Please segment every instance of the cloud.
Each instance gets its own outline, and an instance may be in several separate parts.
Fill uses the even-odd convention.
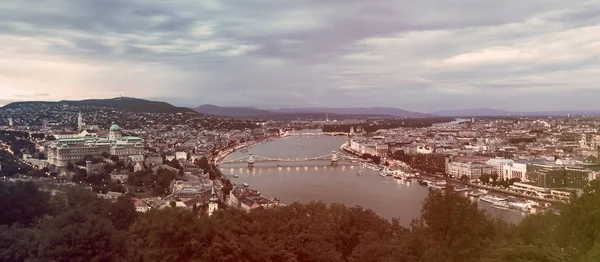
[[[526,1],[459,0],[450,2],[441,0],[406,1],[233,0],[175,1],[145,0],[25,0],[0,3],[0,88],[19,91],[3,92],[3,100],[19,100],[25,97],[57,100],[115,96],[120,95],[161,98],[181,105],[212,104],[262,107],[319,105],[324,106],[395,106],[410,110],[431,111],[448,108],[485,106],[515,110],[576,109],[600,109],[593,98],[600,95],[600,86],[596,81],[600,66],[600,3],[593,1],[532,0]]]

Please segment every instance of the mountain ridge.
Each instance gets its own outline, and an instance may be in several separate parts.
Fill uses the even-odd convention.
[[[266,117],[275,115],[290,114],[323,114],[324,116],[328,113],[338,115],[375,115],[399,117],[408,117],[415,118],[432,116],[433,115],[418,112],[414,112],[390,107],[358,107],[336,108],[323,108],[319,107],[297,108],[279,108],[261,109],[254,107],[223,107],[210,104],[206,104],[193,108],[195,111],[206,114],[236,117],[248,117],[257,116]]]
[[[154,113],[173,113],[196,112],[188,108],[182,107],[177,107],[169,103],[161,101],[155,101],[137,98],[125,97],[117,97],[119,98],[99,99],[69,100],[53,101],[26,101],[14,102],[4,105],[1,109],[11,109],[20,107],[29,104],[64,104],[80,106],[99,106],[119,109],[128,110],[135,112]]]

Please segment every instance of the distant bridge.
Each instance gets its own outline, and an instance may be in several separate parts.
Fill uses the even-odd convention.
[[[219,164],[247,163],[249,167],[253,167],[254,163],[267,162],[298,162],[321,161],[326,160],[331,161],[331,165],[336,165],[339,160],[357,160],[359,159],[354,157],[343,155],[339,156],[336,151],[332,151],[332,153],[326,155],[314,157],[298,158],[279,158],[256,156],[251,153],[247,156],[245,156],[235,159],[220,162]]]
[[[316,136],[321,135],[340,136],[348,136],[349,134],[350,133],[342,132],[287,132],[282,135],[283,137],[292,136]]]

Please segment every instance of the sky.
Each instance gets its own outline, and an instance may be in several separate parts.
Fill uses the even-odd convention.
[[[264,108],[291,107],[356,107],[387,106],[422,112],[480,107],[527,111],[546,110],[600,110],[600,0],[502,0],[250,0],[2,0],[0,6],[0,105],[15,101],[111,98],[119,95],[165,101],[181,106],[198,106],[206,103],[224,106],[254,106]]]

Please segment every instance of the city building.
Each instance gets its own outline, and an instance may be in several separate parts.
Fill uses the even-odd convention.
[[[99,158],[105,153],[122,157],[126,157],[134,155],[143,155],[144,149],[143,139],[132,136],[122,136],[121,130],[119,126],[113,123],[109,133],[108,138],[88,137],[84,137],[64,138],[55,140],[48,146],[47,151],[48,162],[57,167],[64,167],[71,163],[81,160],[88,156]]]
[[[494,168],[484,163],[476,162],[469,162],[455,161],[448,164],[448,168],[447,173],[455,177],[459,178],[465,176],[471,179],[476,179],[483,175],[490,175],[494,173]]]
[[[208,215],[211,216],[214,212],[218,210],[218,199],[215,190],[214,186],[213,185],[211,192],[211,198],[209,199],[208,210]]]

